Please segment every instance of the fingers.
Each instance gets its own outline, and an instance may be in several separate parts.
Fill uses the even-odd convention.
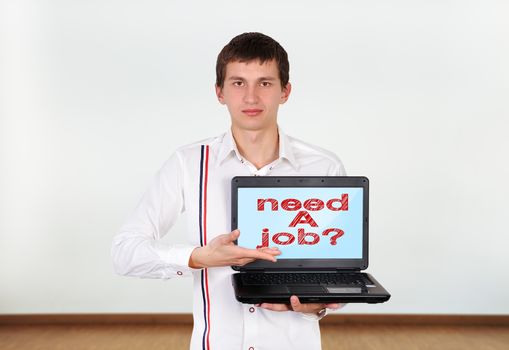
[[[325,307],[329,309],[336,310],[341,308],[344,304],[332,303],[330,304],[325,304]]]
[[[277,253],[277,255],[281,254],[281,252],[278,247],[264,247],[266,248],[262,248],[256,249],[260,252],[264,252],[271,254],[273,252]]]
[[[225,259],[232,264],[238,266],[242,266],[246,264],[250,263],[256,260],[265,260],[273,262],[277,261],[275,257],[282,253],[277,249],[272,249],[272,248],[262,251],[235,246],[228,248],[228,252],[229,258]],[[226,251],[223,251],[225,255],[222,256],[226,258]]]
[[[272,255],[272,256],[276,256],[281,254],[281,251],[276,247],[264,247],[266,248],[261,248],[256,250],[263,253],[266,253]]]
[[[336,309],[343,307],[346,304],[339,304],[335,303],[327,304],[321,304],[317,303],[309,304],[302,304],[297,296],[293,295],[290,299],[290,305],[286,304],[276,304],[268,303],[256,304],[256,306],[269,310],[282,312],[283,311],[291,311],[307,313],[316,313],[325,308]]]
[[[328,304],[320,304],[316,303],[306,304],[302,304],[297,296],[293,295],[290,299],[290,304],[293,311],[307,313],[316,313],[318,312],[324,308],[326,308]]]
[[[239,247],[242,251],[241,253],[243,258],[249,258],[265,260],[273,262],[277,261],[275,257],[276,256],[281,254],[282,253],[278,250],[272,249],[258,250],[250,249]]]
[[[333,310],[338,310],[344,307],[347,304],[341,303],[334,303],[330,304],[326,304],[325,307]]]
[[[300,302],[299,298],[296,296],[294,295],[290,297],[290,303],[293,311],[297,311],[298,312],[302,311],[303,308],[301,303]]]
[[[242,251],[239,258],[242,259],[258,259],[271,261],[276,262],[275,256],[282,254],[279,249],[274,247],[267,247],[256,250],[257,249],[250,249],[239,247]],[[225,235],[228,238],[223,242],[227,244],[233,244],[233,242],[239,238],[240,234],[240,230],[236,229],[229,234]]]

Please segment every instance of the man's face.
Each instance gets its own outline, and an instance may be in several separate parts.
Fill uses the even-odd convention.
[[[268,129],[274,127],[277,123],[277,114],[279,105],[285,103],[289,96],[291,89],[290,82],[282,90],[277,64],[274,60],[266,62],[262,64],[258,60],[247,62],[231,62],[227,64],[224,84],[223,88],[216,86],[216,92],[219,102],[226,105],[232,118],[232,125],[234,129],[250,130],[254,131]]]

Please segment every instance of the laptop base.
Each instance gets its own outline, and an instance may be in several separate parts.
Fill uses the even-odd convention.
[[[370,274],[364,273],[359,273],[372,281],[372,284],[361,288],[356,285],[344,285],[314,284],[306,285],[298,284],[276,285],[247,285],[243,283],[241,273],[232,274],[232,283],[237,301],[248,304],[271,303],[276,303],[289,304],[289,300],[292,295],[298,296],[301,303],[382,303],[389,300],[390,295]]]

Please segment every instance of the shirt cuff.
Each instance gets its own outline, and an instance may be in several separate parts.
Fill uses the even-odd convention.
[[[186,276],[191,275],[193,271],[197,271],[202,270],[189,267],[189,260],[192,253],[197,246],[181,244],[175,245],[165,245],[156,247],[157,252],[161,259],[170,267],[175,270],[176,276]]]
[[[318,321],[320,320],[328,314],[328,310],[329,309],[325,308],[318,313],[302,313],[302,317],[308,320],[313,321]]]

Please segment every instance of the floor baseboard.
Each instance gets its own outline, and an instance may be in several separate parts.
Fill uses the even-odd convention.
[[[167,314],[26,314],[0,315],[0,325],[20,325],[35,324],[39,325],[50,324],[150,324],[193,324],[192,314]],[[417,314],[333,314],[327,316],[319,322],[323,325],[346,324],[354,324],[429,325],[444,325],[509,326],[509,315],[449,315]]]

